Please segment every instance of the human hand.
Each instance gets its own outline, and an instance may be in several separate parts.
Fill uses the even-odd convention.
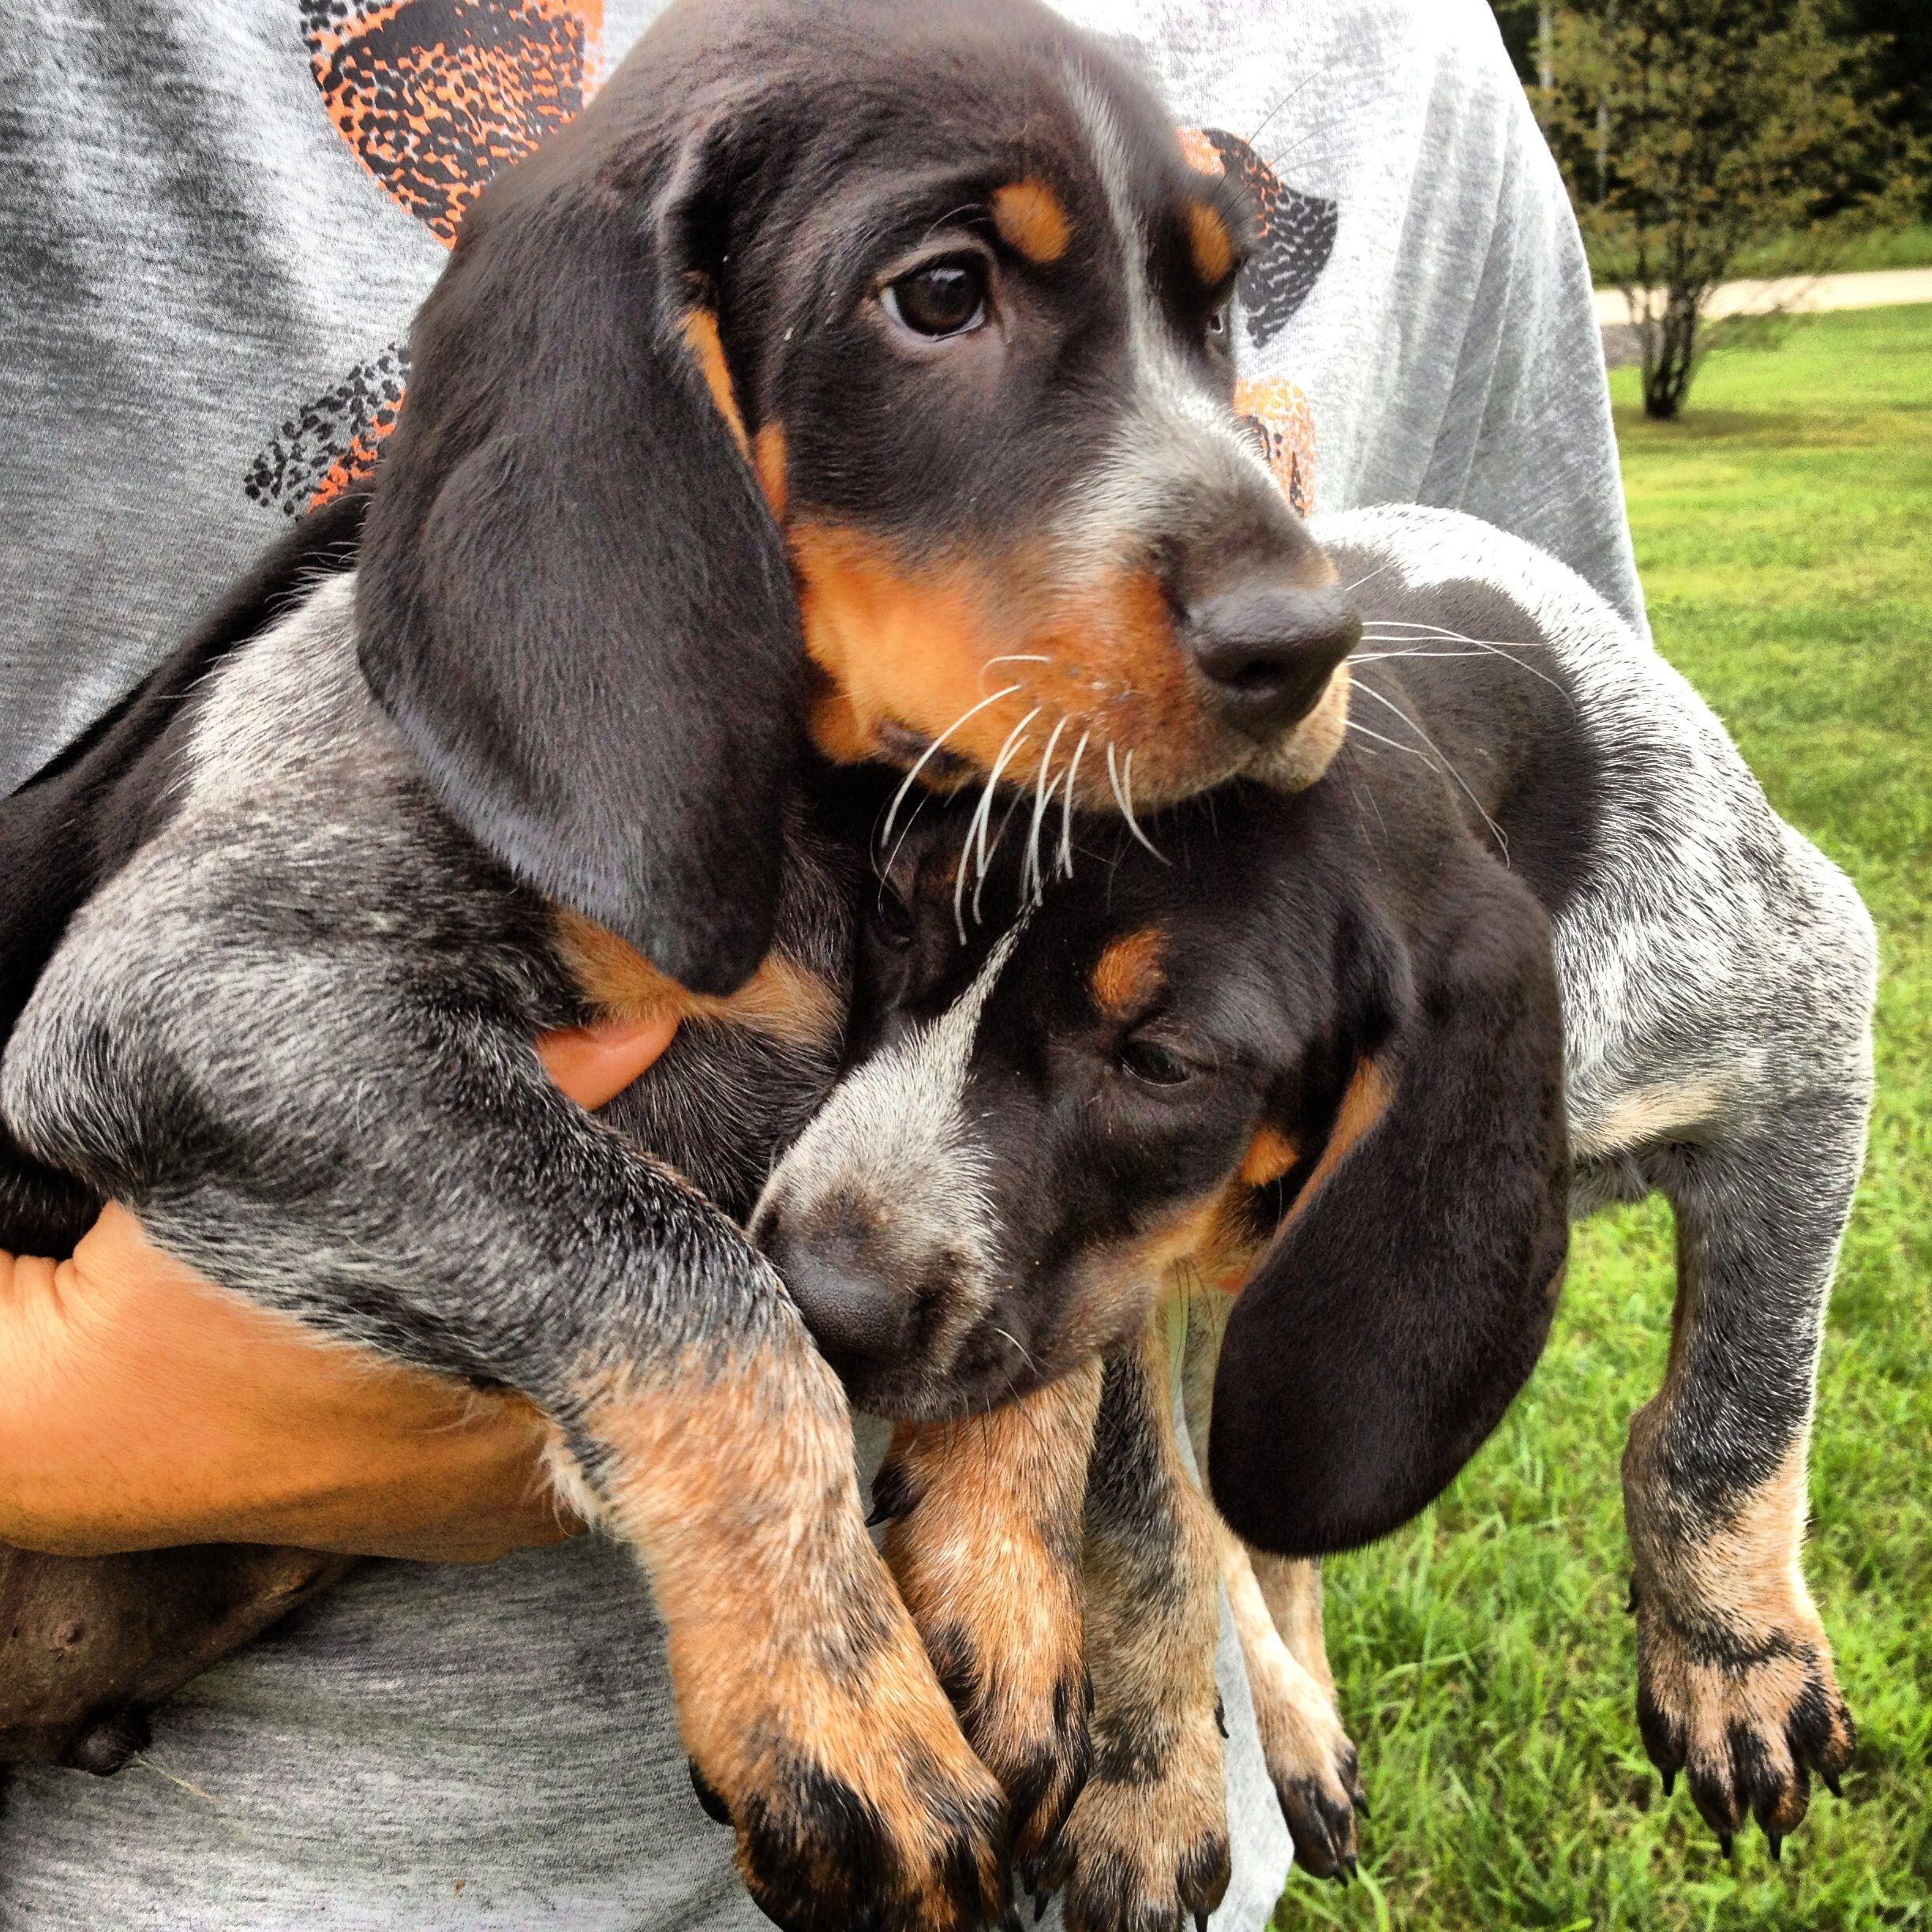
[[[581,1527],[560,1511],[543,1467],[553,1427],[523,1398],[488,1393],[329,1339],[216,1287],[148,1244],[133,1214],[110,1203],[68,1260],[0,1256],[0,1541],[56,1554],[90,1555],[210,1542],[290,1544],[346,1553],[446,1561],[490,1561],[514,1548],[558,1542]],[[669,1045],[676,1023],[669,1018],[552,1033],[538,1046],[553,1080],[580,1106],[597,1108],[642,1073]]]

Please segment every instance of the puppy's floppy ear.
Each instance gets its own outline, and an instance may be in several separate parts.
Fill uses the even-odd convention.
[[[455,820],[532,886],[620,933],[671,976],[701,992],[728,992],[749,976],[769,944],[777,890],[781,808],[802,736],[803,648],[785,545],[748,464],[713,317],[702,308],[707,254],[719,257],[732,157],[721,137],[673,129],[642,133],[592,110],[481,197],[413,329],[409,396],[378,476],[357,595],[363,669]]]
[[[1431,884],[1432,925],[1410,946],[1395,945],[1383,979],[1397,1020],[1384,1042],[1357,1060],[1325,1154],[1230,1315],[1215,1386],[1208,1470],[1214,1500],[1241,1537],[1269,1551],[1305,1556],[1361,1544],[1406,1522],[1441,1491],[1492,1430],[1533,1366],[1546,1338],[1567,1239],[1567,1151],[1563,1103],[1560,1017],[1550,939],[1543,913],[1529,893],[1487,856],[1470,852],[1439,871]]]

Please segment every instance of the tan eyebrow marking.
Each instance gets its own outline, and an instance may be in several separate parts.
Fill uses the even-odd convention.
[[[1188,212],[1191,249],[1195,265],[1204,284],[1216,288],[1226,279],[1234,264],[1234,244],[1225,219],[1218,211],[1204,201],[1190,201]]]
[[[1092,995],[1099,1010],[1115,1017],[1125,1017],[1165,982],[1159,960],[1166,935],[1158,927],[1147,927],[1112,942],[1103,952],[1091,975]]]
[[[1029,261],[1042,264],[1056,261],[1065,253],[1070,235],[1070,224],[1065,208],[1054,189],[1038,180],[1026,180],[1001,185],[990,197],[994,227],[1002,239]]]

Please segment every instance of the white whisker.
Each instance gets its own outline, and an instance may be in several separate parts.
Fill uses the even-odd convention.
[[[1001,774],[1033,720],[1039,715],[1040,707],[1035,707],[1010,732],[988,774],[978,806],[968,825],[955,893],[956,924],[963,945],[965,937],[963,904],[968,863],[976,850],[977,877],[973,893],[972,908],[975,923],[979,919],[981,897],[990,859],[988,837],[991,806]],[[1002,821],[1002,837],[1007,821]]]
[[[904,800],[925,764],[939,751],[950,735],[985,707],[1018,691],[1020,687],[1017,683],[983,699],[964,713],[929,745],[912,766],[892,799],[878,844],[881,847],[891,839],[895,818]],[[886,866],[888,874],[898,853],[896,846]]]
[[[977,854],[979,877],[982,883],[990,860],[987,839],[991,794],[1011,757],[1017,750],[1032,721],[1040,714],[1041,707],[1035,707],[1021,720],[1008,737],[991,768],[979,821]]]
[[[1375,732],[1352,717],[1346,725],[1348,730],[1376,743],[1417,758],[1435,769],[1434,761],[1418,747],[1405,744]]]
[[[1248,144],[1252,148],[1260,135],[1279,114],[1327,69],[1318,67],[1289,90],[1266,114],[1247,138]]]
[[[1413,646],[1438,642],[1470,646],[1467,651],[1431,653],[1417,649],[1407,653],[1413,655],[1460,656],[1494,655],[1541,680],[1570,700],[1571,695],[1556,678],[1515,656],[1516,651],[1545,648],[1541,644],[1477,638],[1441,626],[1405,620],[1381,620],[1364,626],[1362,638],[1368,642]],[[1373,661],[1372,657],[1361,657],[1355,661]],[[1391,635],[1377,635],[1386,629]]]
[[[1069,721],[1064,713],[1054,727],[1045,747],[1036,781],[1034,811],[1030,829],[1025,866],[1023,874],[1023,897],[1038,897],[1043,891],[1043,879],[1039,857],[1039,836],[1050,796],[1046,782],[1053,755]]]
[[[1357,680],[1356,686],[1399,718],[1434,754],[1440,767],[1462,790],[1497,842],[1506,864],[1509,862],[1508,840],[1458,769],[1443,755],[1418,722],[1387,696],[1374,690],[1365,680]]]
[[[1139,826],[1133,810],[1131,786],[1131,769],[1133,752],[1129,751],[1124,762],[1121,801],[1128,828],[1138,841],[1164,866],[1170,863],[1151,842]]]
[[[1057,870],[1069,878],[1073,872],[1071,837],[1071,814],[1073,805],[1075,781],[1080,762],[1091,736],[1090,732],[1083,733],[1069,768],[1063,794],[1061,833]]]
[[[1378,576],[1395,567],[1398,560],[1391,558],[1380,566],[1347,584],[1338,586],[1338,594],[1349,594]]]

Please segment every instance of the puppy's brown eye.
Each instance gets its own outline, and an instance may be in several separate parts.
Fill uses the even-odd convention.
[[[930,263],[886,286],[881,293],[882,305],[896,322],[919,336],[936,340],[963,333],[983,325],[987,312],[985,266],[975,258],[962,257]]]
[[[1178,1052],[1157,1041],[1141,1036],[1129,1037],[1119,1049],[1118,1062],[1122,1070],[1143,1084],[1161,1087],[1176,1087],[1193,1078],[1196,1069]]]

